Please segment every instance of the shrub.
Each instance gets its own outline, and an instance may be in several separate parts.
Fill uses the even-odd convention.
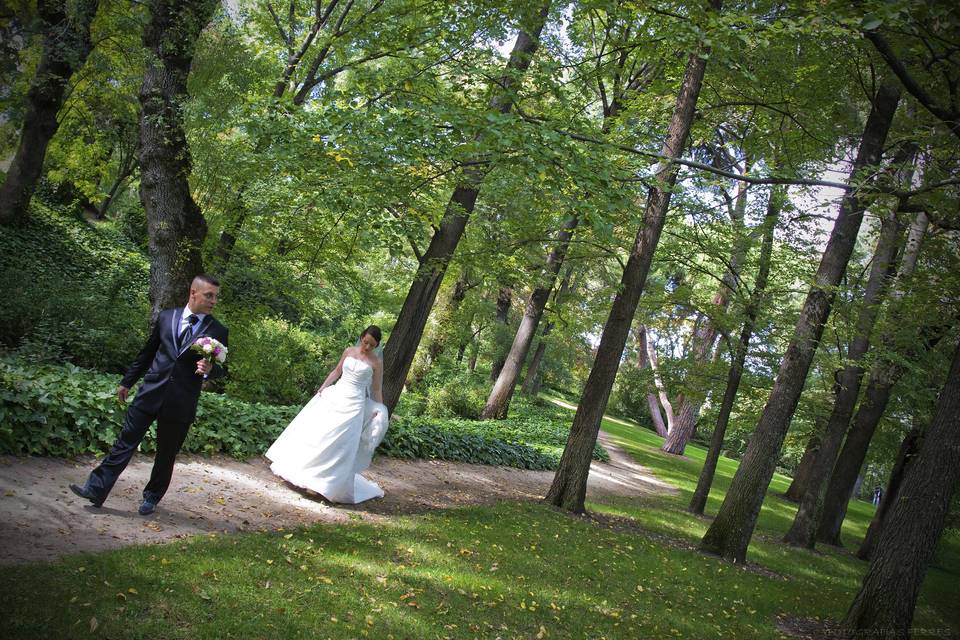
[[[458,417],[470,419],[478,419],[484,407],[491,385],[485,376],[452,368],[434,367],[412,391],[424,397],[422,414],[433,417]]]
[[[224,321],[230,329],[230,354],[227,364],[229,373],[224,387],[230,396],[244,401],[286,405],[305,403],[322,383],[339,358],[342,346],[330,345],[329,341],[278,318],[252,318],[229,314]]]
[[[380,448],[381,452],[395,457],[444,459],[484,464],[497,464],[529,469],[556,469],[569,433],[570,417],[568,412],[547,402],[517,398],[511,404],[510,418],[503,420],[491,420],[481,421],[458,418],[395,414],[391,421],[390,429]],[[597,460],[608,461],[610,456],[600,444],[595,444],[593,458]]]
[[[120,430],[126,408],[114,397],[118,377],[69,365],[34,364],[20,358],[0,357],[0,454],[69,456],[104,452],[110,447]],[[487,421],[395,415],[379,453],[404,458],[433,458],[534,469],[556,468],[567,436],[570,415],[555,407],[518,400],[509,420]],[[275,406],[246,402],[222,395],[203,392],[199,401],[197,418],[183,447],[184,451],[208,454],[222,452],[241,459],[262,454],[299,411],[300,406]],[[152,427],[140,448],[146,452],[155,450],[155,433]],[[597,444],[593,458],[608,461],[607,452]]]
[[[33,365],[9,357],[0,359],[0,454],[69,456],[106,451],[119,433],[126,408],[115,397],[117,377],[83,369],[72,365]],[[223,452],[238,458],[261,454],[297,413],[298,407],[271,406],[246,403],[217,394],[203,393],[199,402],[197,418],[184,445],[184,451],[206,453]],[[151,429],[140,448],[145,451],[155,451],[155,427]]]

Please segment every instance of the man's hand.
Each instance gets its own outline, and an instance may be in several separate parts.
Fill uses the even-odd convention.
[[[117,395],[118,399],[121,403],[125,403],[129,392],[129,388],[122,385],[119,385],[117,389]]]
[[[212,370],[213,366],[212,361],[202,358],[197,362],[197,368],[196,373],[199,375],[208,375]]]

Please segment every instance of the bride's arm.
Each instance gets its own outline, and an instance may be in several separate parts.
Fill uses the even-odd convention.
[[[344,361],[348,354],[349,349],[345,349],[337,365],[328,375],[320,387],[317,392],[318,394],[322,393],[324,389],[336,382],[342,374],[342,368]]]
[[[374,401],[382,404],[382,373],[383,363],[379,359],[375,359],[373,370],[373,376],[371,392],[371,396]]]

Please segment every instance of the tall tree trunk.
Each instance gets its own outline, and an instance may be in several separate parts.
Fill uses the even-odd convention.
[[[918,456],[905,476],[896,501],[882,529],[877,548],[860,590],[845,618],[843,627],[858,632],[870,631],[887,635],[893,630],[897,638],[909,638],[915,605],[927,569],[937,547],[960,475],[960,343],[954,351],[949,374],[938,399],[933,418],[925,434]]]
[[[660,409],[660,404],[656,394],[648,390],[645,395],[647,400],[648,410],[657,435],[666,438],[669,430]],[[638,368],[642,370],[649,367],[653,368],[652,360],[649,354],[649,348],[647,336],[647,330],[645,325],[640,325],[637,331],[638,353]]]
[[[854,247],[866,205],[860,200],[854,187],[868,169],[879,162],[886,136],[899,100],[899,89],[888,83],[883,83],[874,99],[850,178],[851,187],[845,195],[819,267],[814,285],[806,298],[791,341],[785,354],[768,401],[719,511],[701,542],[700,549],[736,562],[743,562],[767,488],[772,477],[784,438],[804,385],[807,374],[833,302],[835,288],[841,280]]]
[[[531,294],[519,326],[500,372],[492,388],[481,416],[484,419],[501,419],[506,418],[517,381],[543,314],[548,298],[556,283],[556,279],[561,267],[572,235],[579,221],[578,217],[572,217],[565,221],[558,235],[555,246],[548,255],[542,281],[538,282]]]
[[[784,495],[787,500],[799,503],[803,496],[810,482],[812,473],[821,444],[822,419],[818,419],[816,423],[816,432],[812,434],[808,440],[803,454],[795,472],[792,481]]]
[[[390,412],[394,409],[402,392],[410,366],[420,342],[425,325],[447,267],[463,233],[478,196],[484,178],[489,168],[475,160],[468,162],[448,204],[441,222],[420,262],[418,269],[384,351],[383,380],[383,399]],[[540,36],[551,3],[547,0],[529,17],[528,24],[519,32],[504,75],[500,79],[490,102],[490,109],[504,114],[511,110],[515,97],[516,86],[522,73],[526,71],[537,48]]]
[[[576,513],[583,512],[587,481],[592,453],[636,308],[659,240],[678,170],[677,164],[663,160],[656,174],[656,183],[649,191],[642,225],[639,229],[623,273],[620,286],[601,336],[594,363],[585,385],[559,466],[546,498],[549,503]],[[667,159],[676,159],[682,154],[692,122],[706,67],[704,51],[690,54],[661,154]],[[715,0],[711,4],[719,10],[720,0]]]
[[[738,390],[749,345],[764,296],[769,274],[775,226],[784,202],[785,189],[778,187],[771,191],[764,220],[761,248],[757,275],[753,291],[746,309],[745,319],[734,351],[723,398],[707,455],[688,509],[693,513],[703,515],[721,452],[729,419]]]
[[[642,324],[640,328],[642,339],[642,343],[645,349],[646,359],[651,371],[657,393],[653,399],[662,408],[665,424],[661,421],[662,437],[666,438],[673,429],[676,422],[676,414],[660,375],[658,364],[658,358],[655,345],[650,339],[648,329]],[[683,403],[683,392],[676,399],[679,405]],[[651,402],[650,394],[648,394],[648,403]]]
[[[869,443],[885,409],[893,387],[903,372],[902,364],[885,359],[874,367],[870,375],[864,396],[833,469],[829,480],[817,537],[819,541],[839,546],[841,542],[840,536],[848,502],[853,492]],[[927,216],[921,211],[911,224],[897,276],[896,284],[890,296],[894,305],[905,295],[906,280],[914,273],[923,239],[928,226]],[[920,335],[925,337],[921,348],[904,355],[908,360],[917,357],[925,350],[938,342],[942,330],[931,325],[920,330]],[[889,349],[894,342],[893,335],[885,335],[879,341]],[[900,317],[907,312],[900,307],[895,307],[893,313]],[[897,326],[901,322],[894,321],[891,326]]]
[[[98,0],[79,0],[73,4],[75,9],[68,14],[68,3],[63,0],[38,0],[37,7],[43,31],[43,43],[41,56],[34,79],[27,94],[25,116],[18,147],[0,189],[0,224],[17,224],[27,218],[29,204],[41,174],[47,146],[59,127],[57,116],[63,104],[66,88],[72,75],[83,65],[91,50],[90,27],[98,7]]]
[[[869,560],[873,557],[883,527],[887,517],[897,500],[903,480],[919,450],[923,435],[923,428],[916,420],[904,438],[899,449],[886,487],[863,540],[856,553],[857,557],[863,560]]]
[[[507,355],[507,351],[502,343],[509,326],[509,312],[512,305],[513,289],[509,286],[501,286],[498,291],[496,306],[494,329],[495,333],[494,338],[494,357],[491,364],[490,381],[495,382],[503,368]]]
[[[143,43],[151,57],[146,66],[139,96],[141,107],[140,136],[140,163],[141,167],[140,196],[146,212],[150,255],[150,289],[154,320],[161,310],[182,303],[187,293],[191,279],[202,270],[201,247],[207,231],[206,221],[192,197],[187,179],[191,170],[191,157],[183,129],[182,104],[187,95],[187,82],[196,40],[218,5],[217,0],[150,0],[150,19],[144,30]]]
[[[927,351],[932,350],[956,321],[938,319],[938,323],[925,325],[920,331],[920,345],[894,361],[884,361],[878,368],[871,372],[865,392],[830,479],[824,503],[824,512],[817,533],[818,541],[839,546],[841,542],[840,534],[847,507],[873,435],[885,411],[895,385],[906,371],[910,362],[915,362]]]
[[[870,348],[870,339],[895,259],[903,226],[897,220],[897,211],[893,210],[882,219],[880,231],[863,299],[855,327],[855,335],[847,351],[847,364],[839,375],[834,389],[835,395],[834,407],[828,420],[811,476],[791,527],[785,535],[784,541],[792,545],[814,548],[827,482],[847,430],[852,413],[857,400],[864,370],[860,363]]]
[[[554,326],[552,322],[548,321],[544,324],[541,337],[528,365],[526,375],[522,387],[522,393],[529,397],[535,397],[539,392],[542,380],[539,370],[546,347],[546,339]]]

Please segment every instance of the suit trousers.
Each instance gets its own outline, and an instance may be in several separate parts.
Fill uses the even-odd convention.
[[[163,497],[171,481],[175,459],[186,437],[191,423],[180,420],[172,420],[165,416],[162,406],[158,413],[147,412],[140,409],[135,402],[127,409],[122,430],[107,455],[91,473],[85,486],[100,502],[106,499],[119,477],[132,458],[152,422],[157,420],[157,449],[150,479],[143,492],[144,499],[156,503]]]

